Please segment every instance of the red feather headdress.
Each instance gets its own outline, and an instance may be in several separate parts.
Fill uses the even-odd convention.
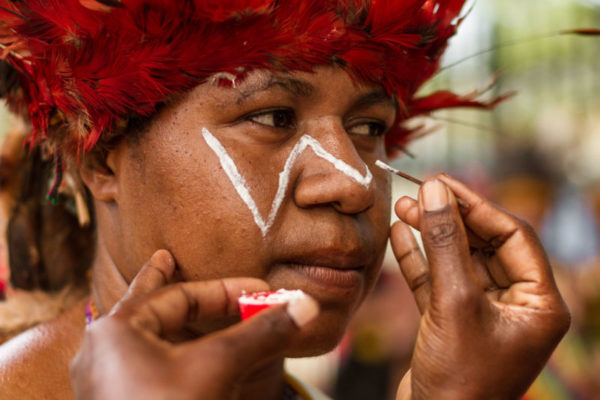
[[[457,106],[486,107],[491,105],[445,92],[435,93],[424,98],[416,98],[416,92],[438,69],[441,56],[450,37],[455,33],[464,0],[76,0],[0,0],[0,56],[5,71],[7,65],[13,68],[0,81],[0,95],[7,97],[13,109],[26,111],[32,126],[30,141],[34,144],[46,139],[61,151],[73,154],[92,149],[101,136],[132,116],[148,116],[172,94],[191,89],[217,72],[226,72],[241,80],[249,70],[266,68],[276,71],[310,71],[317,65],[338,64],[358,80],[382,86],[398,99],[400,110],[396,128],[387,136],[388,150],[405,142],[410,132],[401,126],[406,119],[441,108]]]

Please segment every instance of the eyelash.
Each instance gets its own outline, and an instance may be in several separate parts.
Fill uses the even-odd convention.
[[[244,119],[254,123],[270,127],[282,129],[290,129],[295,127],[296,123],[296,116],[293,110],[285,108],[262,111],[249,115]],[[376,137],[384,135],[389,130],[386,123],[379,121],[364,121],[345,129],[351,134],[362,136]],[[352,132],[353,129],[362,126],[368,126],[368,133],[356,133]],[[268,117],[271,116],[270,121],[259,121],[260,118]]]
[[[377,121],[366,121],[354,125],[353,127],[347,129],[350,134],[354,134],[360,136],[377,137],[382,136],[388,131],[387,126],[385,123]],[[368,126],[368,133],[354,133],[350,130],[360,126]],[[372,131],[375,130],[375,132]]]
[[[254,123],[270,127],[284,129],[289,129],[294,127],[296,123],[296,117],[294,111],[290,109],[280,108],[282,109],[274,109],[262,111],[249,115],[245,119]],[[264,117],[272,115],[272,122],[271,124],[264,121],[258,121],[259,118]],[[282,119],[276,117],[283,117]]]

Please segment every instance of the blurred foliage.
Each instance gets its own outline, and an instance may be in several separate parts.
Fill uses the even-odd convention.
[[[513,148],[524,146],[534,146],[541,152],[574,183],[581,184],[593,182],[600,177],[600,169],[595,168],[595,149],[600,149],[600,81],[598,72],[600,63],[600,37],[565,35],[557,35],[560,30],[578,28],[600,28],[600,2],[567,0],[480,0],[470,3],[472,10],[451,43],[444,61],[445,67],[423,92],[446,88],[462,93],[485,87],[495,73],[500,73],[490,96],[513,91],[518,94],[492,112],[457,110],[437,113],[432,120],[442,128],[430,137],[413,144],[409,149],[417,155],[416,159],[403,158],[397,161],[397,166],[421,175],[431,170],[481,167],[492,171]]]

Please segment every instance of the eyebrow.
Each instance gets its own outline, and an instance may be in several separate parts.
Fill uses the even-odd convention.
[[[251,85],[246,90],[240,91],[240,95],[235,102],[239,105],[249,98],[257,94],[268,90],[277,86],[281,88],[295,96],[309,98],[315,95],[317,90],[312,84],[305,81],[290,77],[283,77],[271,75],[267,81]],[[353,106],[357,108],[366,107],[381,103],[397,109],[398,105],[397,100],[389,96],[383,89],[376,89],[365,94],[359,97]]]
[[[271,75],[267,82],[260,83],[256,85],[252,85],[246,90],[240,91],[240,95],[236,101],[237,104],[240,104],[249,98],[257,94],[268,90],[277,86],[281,88],[295,96],[304,97],[308,98],[314,95],[316,88],[311,84],[301,80],[289,77],[282,77]]]
[[[394,98],[389,96],[385,91],[381,90],[374,90],[363,95],[359,97],[357,101],[354,103],[354,107],[359,108],[364,107],[368,107],[376,104],[383,103],[392,107],[396,109],[398,106],[397,100]]]

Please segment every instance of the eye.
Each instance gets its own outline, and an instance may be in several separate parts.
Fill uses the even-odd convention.
[[[247,117],[247,120],[263,125],[271,127],[280,128],[292,128],[295,124],[296,120],[294,111],[289,109],[274,109],[253,114]]]
[[[381,122],[365,122],[363,123],[359,123],[352,126],[348,128],[348,133],[355,135],[364,136],[380,136],[387,132],[387,125]]]

